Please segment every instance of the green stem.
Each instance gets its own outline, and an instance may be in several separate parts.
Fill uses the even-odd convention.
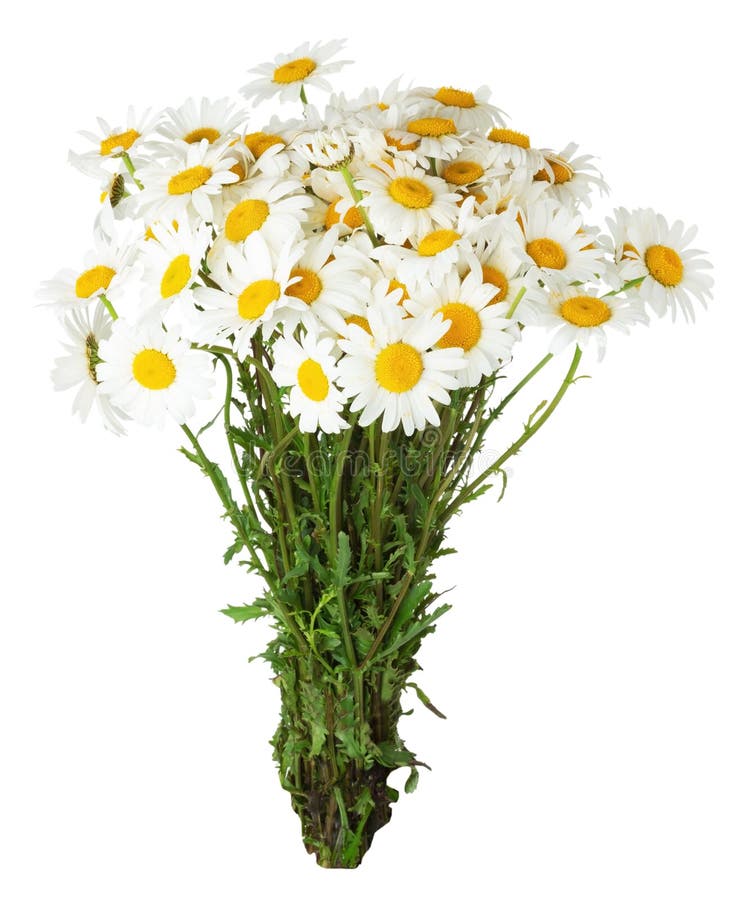
[[[118,320],[118,315],[112,304],[106,296],[104,292],[99,295],[99,299],[109,313],[113,320]]]
[[[508,311],[505,316],[506,319],[511,319],[519,304],[526,292],[526,287],[521,287],[511,305]]]
[[[301,85],[300,94],[300,99],[303,104],[303,105],[307,105],[308,101],[305,89],[305,84]]]
[[[139,190],[144,190],[143,185],[136,175],[136,169],[127,151],[122,151],[121,157],[133,181]]]
[[[365,207],[358,205],[363,198],[362,192],[357,189],[352,175],[347,166],[340,166],[340,171],[350,191],[352,197],[365,225],[366,230],[374,246],[378,246],[379,242],[376,232],[370,220]]]
[[[641,276],[637,278],[629,281],[620,288],[614,291],[609,292],[603,295],[603,298],[608,297],[615,296],[638,286],[645,281],[647,276]]]
[[[553,353],[547,353],[539,362],[522,380],[507,394],[493,412],[492,416],[495,420],[510,402],[542,369],[553,357]]]

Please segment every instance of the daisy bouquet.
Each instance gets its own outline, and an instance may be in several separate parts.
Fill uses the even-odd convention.
[[[68,338],[52,374],[57,389],[75,389],[74,409],[84,420],[94,408],[106,429],[123,435],[132,424],[180,426],[186,441],[181,453],[209,479],[233,534],[224,561],[237,560],[266,585],[263,595],[222,611],[237,623],[269,616],[275,634],[261,657],[272,666],[281,695],[281,718],[272,742],[281,782],[301,820],[304,843],[324,867],[356,867],[398,798],[387,777],[402,766],[409,770],[406,792],[414,791],[422,763],[397,730],[405,691],[441,715],[415,680],[419,645],[447,610],[431,578],[451,520],[465,505],[492,488],[504,492],[506,463],[545,425],[576,378],[583,353],[590,344],[602,355],[608,334],[648,322],[648,314],[693,317],[694,301],[706,302],[712,285],[702,253],[690,247],[694,232],[647,209],[617,210],[604,232],[587,221],[590,199],[607,188],[591,159],[572,144],[560,150],[535,149],[527,135],[509,128],[485,87],[474,91],[449,86],[372,89],[353,99],[333,93],[324,107],[311,105],[306,92],[332,90],[326,77],[342,68],[340,41],[300,47],[258,68],[241,94],[254,105],[271,98],[290,104],[291,118],[260,116],[229,100],[189,100],[178,108],[134,114],[84,135],[90,146],[70,159],[99,182],[100,198],[89,255],[41,286],[41,298],[60,318]],[[551,396],[528,415],[524,427],[484,462],[482,450],[489,428],[556,356],[561,369]],[[546,354],[513,378],[509,363],[525,329],[547,334]]]

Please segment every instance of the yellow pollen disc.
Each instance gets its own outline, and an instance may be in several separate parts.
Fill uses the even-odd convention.
[[[268,217],[270,212],[268,204],[264,200],[246,199],[233,208],[226,218],[224,232],[229,241],[242,242],[252,233],[260,229]]]
[[[526,149],[530,149],[530,140],[528,135],[509,129],[501,128],[493,128],[488,135],[488,139],[494,142],[507,143]]]
[[[359,210],[356,206],[351,206],[344,216],[343,223],[352,230],[362,227],[364,223],[362,216]],[[326,212],[325,221],[325,228],[328,229],[339,223],[340,217],[337,208],[338,204],[342,201],[340,197],[339,199],[329,206]]]
[[[402,290],[402,295],[397,305],[403,305],[404,300],[411,299],[406,285],[394,278],[390,280],[388,289],[386,293],[388,295],[397,290]]]
[[[636,247],[632,244],[628,243],[624,243],[622,249],[622,259],[634,258],[630,255],[633,254],[637,257],[639,257],[639,253]]]
[[[111,281],[116,274],[115,270],[107,266],[101,265],[92,268],[82,273],[76,280],[75,289],[76,296],[83,299],[87,298],[100,291],[104,291],[108,288]]]
[[[390,134],[386,133],[385,136],[386,145],[399,150],[410,150],[418,145],[418,141],[417,139],[407,140],[403,138],[398,138]]]
[[[476,106],[475,98],[472,92],[464,91],[449,87],[440,87],[434,95],[434,99],[444,105],[462,108],[472,108]]]
[[[419,381],[424,370],[422,355],[415,347],[403,342],[399,342],[390,345],[379,352],[375,361],[375,376],[378,384],[384,389],[393,393],[404,393],[412,389]]]
[[[132,373],[136,381],[145,388],[152,390],[162,390],[168,388],[176,379],[176,369],[171,359],[165,353],[151,348],[142,350],[134,357],[132,364]]]
[[[431,257],[451,247],[461,236],[458,232],[448,229],[440,229],[429,233],[422,238],[418,247],[418,253],[420,256]]]
[[[245,136],[244,142],[256,160],[270,147],[278,144],[284,146],[285,144],[284,140],[279,136],[262,132],[255,132]]]
[[[472,349],[478,342],[482,333],[482,324],[477,312],[471,307],[463,303],[453,302],[445,305],[438,310],[442,314],[443,319],[451,321],[450,328],[438,342],[438,347],[445,348],[461,347],[466,352]]]
[[[456,161],[446,166],[442,172],[442,176],[448,183],[460,186],[469,184],[483,176],[484,172],[483,167],[478,163],[474,161]]]
[[[585,295],[577,295],[562,302],[559,308],[560,315],[568,322],[579,327],[598,327],[612,318],[612,312],[611,307],[601,299]]]
[[[291,277],[299,277],[300,280],[289,286],[286,291],[287,294],[303,301],[310,306],[319,296],[322,290],[322,283],[317,273],[312,270],[300,267],[295,267],[291,273]]]
[[[291,61],[282,65],[275,69],[272,77],[274,82],[278,84],[290,84],[307,78],[316,68],[316,64],[311,58],[303,57]]]
[[[506,299],[509,289],[509,281],[502,271],[493,266],[485,265],[482,268],[482,279],[485,284],[489,284],[498,288],[497,292],[488,305],[492,305],[500,302]]]
[[[652,245],[645,252],[645,263],[650,273],[655,280],[666,287],[672,287],[678,285],[682,280],[684,272],[684,267],[680,256],[674,249],[663,245]]]
[[[365,317],[358,315],[351,315],[344,320],[347,325],[356,325],[360,327],[369,334],[372,335],[371,328],[368,321]]]
[[[446,135],[458,133],[454,121],[451,119],[439,117],[429,117],[414,120],[408,123],[407,128],[407,132],[421,136],[440,137]]]
[[[192,192],[206,183],[212,175],[212,169],[202,165],[197,165],[181,172],[170,178],[168,185],[168,193],[171,195],[181,195]]]
[[[385,103],[381,102],[377,104],[377,108],[382,111],[387,111],[385,110],[389,109],[389,105]]]
[[[164,273],[161,280],[160,290],[162,299],[167,299],[181,292],[187,286],[192,274],[190,257],[186,254],[181,254],[173,259],[169,264]]]
[[[243,319],[250,320],[256,319],[263,315],[270,304],[278,299],[280,295],[280,286],[276,281],[269,279],[261,279],[250,284],[243,290],[238,299],[238,313]]]
[[[574,172],[570,165],[564,161],[551,160],[547,160],[548,164],[553,172],[554,180],[554,184],[558,185],[565,184],[573,178]],[[534,181],[549,181],[549,175],[545,169],[540,169],[534,176]]]
[[[304,394],[311,400],[317,402],[323,401],[328,396],[329,390],[329,381],[321,366],[317,361],[311,359],[307,359],[299,366],[297,374],[298,385]]]
[[[107,156],[115,151],[126,151],[130,149],[132,145],[141,135],[135,129],[131,129],[118,134],[112,135],[101,141],[100,148],[100,156]]]
[[[183,139],[187,143],[198,143],[205,138],[211,144],[218,140],[221,137],[220,133],[217,129],[210,127],[200,127],[188,133]]]
[[[409,209],[423,209],[429,207],[435,196],[428,186],[418,179],[407,177],[400,177],[392,180],[388,187],[389,194],[394,201]]]
[[[230,171],[236,175],[239,181],[243,181],[246,177],[246,172],[245,167],[242,162],[238,162],[230,168]]]
[[[567,261],[565,252],[561,245],[549,238],[539,238],[529,242],[526,246],[526,251],[538,266],[542,268],[561,269],[565,268]]]

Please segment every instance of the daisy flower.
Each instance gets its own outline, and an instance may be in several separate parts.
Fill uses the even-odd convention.
[[[487,136],[488,141],[492,144],[499,160],[513,170],[523,171],[527,177],[531,177],[546,165],[542,152],[531,147],[529,136],[521,132],[503,127],[495,127],[490,130]]]
[[[705,306],[710,297],[713,280],[706,272],[712,266],[703,256],[703,252],[689,246],[698,232],[695,226],[686,230],[682,221],[676,221],[670,227],[664,217],[649,209],[639,209],[630,214],[626,226],[626,260],[621,266],[619,274],[624,283],[642,277],[646,278],[638,287],[639,296],[661,317],[669,311],[674,321],[679,308],[687,321],[693,321],[695,314],[692,298]]]
[[[138,196],[140,210],[143,214],[168,220],[183,218],[186,214],[193,213],[202,220],[211,222],[215,217],[212,201],[220,196],[224,185],[237,181],[239,176],[230,169],[239,162],[234,156],[230,156],[228,141],[212,144],[205,138],[197,143],[189,144],[179,140],[172,144],[170,158],[150,162],[138,170],[138,176],[144,187]]]
[[[349,188],[340,172],[316,168],[311,172],[309,181],[311,189],[316,197],[324,201],[324,205],[316,210],[317,220],[312,224],[317,228],[329,229],[336,226],[340,226],[340,234],[345,236],[358,229],[364,228],[364,220],[355,200],[350,195]]]
[[[462,151],[452,160],[439,161],[437,165],[437,173],[454,189],[468,189],[482,182],[490,182],[497,178],[508,174],[508,170],[500,158],[498,149],[483,140],[464,142]]]
[[[150,311],[162,314],[174,304],[185,300],[191,308],[191,286],[197,278],[201,263],[211,238],[211,232],[207,225],[201,224],[192,230],[186,222],[169,226],[163,223],[155,223],[150,228],[151,237],[142,243],[139,255],[144,264],[144,274],[145,290],[143,296],[147,307]]]
[[[311,165],[332,170],[338,169],[349,164],[353,155],[353,147],[346,133],[343,128],[334,128],[327,130],[318,130],[302,133],[294,139],[291,149],[297,152]]]
[[[321,325],[337,334],[343,330],[345,317],[364,308],[370,293],[369,283],[351,255],[334,256],[339,240],[339,228],[335,226],[323,235],[310,238],[305,244],[303,254],[292,269],[290,275],[294,281],[287,288],[287,294],[301,301],[305,306],[296,314],[307,328],[317,328]],[[290,314],[289,321],[295,317]]]
[[[209,144],[213,144],[227,137],[236,130],[245,119],[245,113],[235,108],[235,104],[227,98],[212,101],[203,97],[199,103],[193,97],[188,99],[178,108],[169,107],[165,110],[164,117],[158,128],[159,133],[172,141],[182,141],[188,144],[199,143],[203,140],[207,140]]]
[[[582,221],[580,216],[551,200],[545,200],[532,205],[522,217],[524,236],[522,251],[524,261],[535,266],[540,272],[540,277],[544,282],[559,285],[579,281],[586,281],[604,272],[606,267],[602,249],[588,244],[588,235],[582,231]]]
[[[319,429],[326,433],[338,433],[350,425],[339,415],[344,405],[344,397],[334,382],[337,375],[334,353],[335,341],[332,337],[319,338],[307,331],[298,341],[293,338],[279,338],[273,346],[275,364],[271,373],[279,387],[290,387],[289,400],[289,413],[294,417],[299,417],[299,427],[301,432],[315,432]]]
[[[398,159],[392,159],[390,163],[366,169],[363,176],[357,180],[357,188],[368,193],[360,203],[367,207],[370,218],[377,232],[385,237],[388,242],[402,244],[407,240],[420,238],[437,227],[448,228],[456,221],[458,213],[457,203],[459,196],[450,191],[449,186],[443,179],[429,175],[423,170]]]
[[[288,313],[299,314],[307,308],[303,301],[289,295],[287,291],[293,277],[290,273],[302,254],[302,247],[290,239],[280,250],[275,259],[267,242],[260,234],[255,233],[249,236],[241,248],[232,246],[226,247],[219,269],[213,270],[210,277],[222,290],[200,286],[194,290],[195,302],[203,308],[199,315],[198,333],[201,338],[208,341],[218,341],[226,337],[234,337],[236,353],[242,358],[249,352],[251,340],[260,327],[266,339]]]
[[[537,181],[548,181],[547,196],[552,197],[567,206],[582,204],[590,206],[590,195],[593,189],[598,189],[601,194],[609,194],[609,188],[596,167],[590,162],[595,158],[590,155],[575,155],[579,145],[571,143],[559,153],[546,150],[542,151],[545,163],[534,176]]]
[[[641,323],[648,324],[648,318],[638,304],[625,298],[608,295],[600,298],[594,288],[570,285],[543,294],[542,311],[537,323],[548,327],[558,328],[549,347],[550,352],[557,353],[575,343],[583,347],[596,344],[599,361],[604,356],[608,330],[613,329],[628,334],[630,325]]]
[[[451,271],[438,287],[422,287],[403,305],[412,315],[419,316],[427,311],[440,314],[449,327],[436,343],[437,348],[459,348],[467,365],[457,372],[456,378],[461,386],[472,387],[477,386],[482,377],[491,374],[509,359],[516,334],[515,326],[504,315],[508,309],[506,303],[493,303],[497,289],[492,285],[484,282],[479,264],[475,263],[463,280],[457,271]]]
[[[52,377],[55,389],[59,391],[78,387],[73,403],[73,412],[78,414],[84,423],[87,419],[94,405],[107,429],[118,435],[126,434],[122,423],[130,418],[115,406],[101,390],[98,369],[100,364],[99,345],[111,336],[112,320],[102,305],[98,305],[91,320],[88,310],[75,309],[63,320],[69,341],[63,345],[67,354],[56,359]]]
[[[404,149],[411,149],[419,163],[424,166],[428,165],[430,159],[442,159],[449,160],[458,155],[464,144],[459,136],[457,127],[453,119],[436,116],[427,116],[406,121],[403,131],[395,129],[387,131],[387,138],[397,147],[400,143]],[[408,141],[411,137],[415,140],[414,144],[409,148]]]
[[[72,164],[86,174],[97,178],[105,171],[104,162],[115,159],[125,152],[132,155],[138,148],[154,131],[161,117],[161,113],[154,113],[149,109],[139,114],[130,105],[124,122],[113,125],[104,119],[97,118],[99,132],[80,131],[80,134],[94,145],[92,149],[79,154],[70,151],[69,159]]]
[[[346,354],[338,363],[339,382],[348,397],[354,398],[350,408],[351,413],[361,411],[359,424],[364,427],[382,416],[382,430],[389,433],[401,424],[407,436],[429,424],[438,425],[440,420],[434,403],[450,404],[449,392],[459,385],[453,374],[465,366],[460,348],[433,349],[451,327],[441,317],[425,314],[415,318],[404,318],[403,310],[394,305],[386,311],[379,306],[370,307],[367,318],[369,333],[361,326],[350,325],[347,338],[339,341],[339,345]]]
[[[122,319],[115,321],[110,338],[101,343],[99,350],[102,361],[97,368],[102,392],[111,398],[111,402],[144,425],[162,425],[168,415],[181,425],[195,412],[195,400],[208,399],[213,384],[211,359],[208,354],[192,349],[189,341],[184,340],[174,331],[166,332],[158,323],[145,325],[136,329]]]
[[[250,73],[260,76],[240,89],[240,93],[247,99],[253,99],[255,106],[263,100],[278,96],[281,102],[301,99],[306,84],[331,92],[331,86],[324,76],[338,71],[350,61],[327,62],[329,59],[343,49],[345,40],[334,40],[324,44],[319,42],[311,46],[309,42],[304,43],[288,54],[279,54],[272,62],[268,62],[251,69]]]
[[[441,86],[437,88],[418,88],[412,93],[429,101],[429,105],[435,115],[454,120],[459,131],[484,131],[496,123],[503,124],[503,111],[488,103],[491,91],[487,86],[481,86],[474,92],[447,86]]]

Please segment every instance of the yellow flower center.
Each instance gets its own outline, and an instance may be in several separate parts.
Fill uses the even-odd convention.
[[[256,160],[271,146],[279,144],[285,146],[284,140],[279,136],[262,132],[256,132],[244,136],[244,143]]]
[[[637,257],[639,257],[639,252],[633,244],[627,242],[623,244],[622,251],[622,259],[627,259]],[[630,255],[634,253],[634,256]]]
[[[371,328],[366,317],[354,314],[345,319],[345,323],[348,325],[356,325],[360,327],[369,334],[372,335]]]
[[[295,267],[291,273],[291,277],[299,277],[300,280],[289,286],[286,291],[287,294],[296,298],[303,300],[307,305],[311,305],[319,296],[322,290],[322,283],[317,273],[312,270],[300,267]]]
[[[431,257],[451,247],[461,236],[458,232],[448,229],[440,229],[429,233],[422,238],[418,247],[418,254],[421,256]]]
[[[127,151],[140,136],[139,132],[133,129],[130,129],[121,133],[112,135],[100,142],[100,156],[107,156],[116,151]]]
[[[211,144],[218,140],[221,137],[220,133],[217,129],[210,127],[200,127],[188,133],[183,139],[186,143],[198,143],[205,138]]]
[[[482,324],[477,312],[472,307],[460,302],[447,303],[438,310],[442,315],[443,319],[451,321],[450,328],[438,342],[438,347],[445,348],[459,347],[466,351],[470,351],[478,342],[482,333]]]
[[[364,223],[362,216],[359,210],[356,206],[351,206],[344,216],[343,223],[352,230],[362,227]],[[337,207],[343,198],[340,198],[327,208],[324,225],[327,230],[340,222],[340,216]]]
[[[542,268],[561,269],[565,268],[567,262],[566,253],[560,244],[549,238],[539,238],[529,242],[526,246],[526,251],[538,266]]]
[[[493,128],[488,135],[488,139],[494,142],[507,143],[526,149],[530,149],[530,140],[528,135],[509,129],[503,128]]]
[[[612,318],[612,308],[601,299],[585,295],[577,295],[562,302],[559,308],[560,315],[568,322],[579,327],[598,327]]]
[[[645,252],[645,263],[650,273],[655,280],[666,287],[677,286],[682,280],[684,272],[684,267],[680,256],[674,249],[663,245],[652,245]]]
[[[451,87],[440,87],[434,95],[434,99],[444,105],[462,108],[472,108],[476,106],[475,95],[471,92],[459,90]]]
[[[182,254],[172,259],[164,273],[161,280],[160,290],[162,299],[167,299],[181,292],[187,286],[192,274],[190,257],[186,254]]]
[[[317,67],[315,62],[311,58],[303,57],[288,62],[276,68],[272,77],[274,82],[278,84],[290,84],[307,78]]]
[[[252,233],[260,229],[268,217],[270,210],[268,205],[264,200],[246,199],[237,204],[227,216],[224,229],[225,236],[232,242],[242,242]]]
[[[403,137],[397,137],[386,132],[385,137],[386,145],[394,148],[398,150],[410,150],[418,144],[418,139],[414,139],[408,140]]]
[[[402,294],[398,302],[398,305],[403,305],[404,301],[410,299],[410,296],[406,285],[394,278],[389,281],[389,286],[386,295],[389,295],[396,290],[401,290]]]
[[[111,281],[116,274],[115,270],[107,266],[102,265],[98,265],[82,273],[76,280],[75,289],[76,296],[83,299],[88,298],[95,293],[106,290],[109,286]]]
[[[149,348],[140,351],[134,358],[132,364],[132,373],[137,383],[150,390],[162,390],[168,388],[176,379],[176,369],[171,359],[164,353],[155,349]]]
[[[278,299],[281,293],[279,284],[275,281],[270,279],[261,279],[250,284],[244,289],[238,298],[238,313],[243,319],[250,320],[256,319],[262,316],[270,304]]]
[[[323,401],[328,396],[329,390],[329,381],[320,364],[316,361],[311,359],[307,359],[299,366],[297,374],[298,385],[304,394],[311,400],[318,402]]]
[[[446,135],[458,133],[454,121],[451,119],[439,117],[427,117],[414,120],[408,123],[407,128],[408,132],[419,136],[440,137]]]
[[[547,162],[553,172],[554,180],[554,184],[558,185],[565,184],[573,178],[574,172],[570,165],[564,161],[549,159]],[[534,181],[549,181],[550,179],[547,170],[544,168],[538,171],[534,177]]]
[[[492,266],[486,265],[482,267],[482,279],[485,284],[489,284],[498,288],[497,292],[488,305],[492,305],[500,302],[506,299],[509,289],[509,281],[502,271]]]
[[[474,161],[456,161],[446,166],[442,172],[442,176],[448,183],[460,186],[469,184],[483,176],[484,170],[480,164]]]
[[[423,209],[430,206],[434,198],[432,190],[420,180],[409,177],[401,177],[391,180],[388,189],[389,194],[394,201],[409,209]]]
[[[424,366],[421,353],[414,347],[404,342],[399,342],[390,345],[379,352],[375,361],[375,376],[378,384],[387,391],[400,394],[411,390],[419,381],[424,370]]]
[[[168,184],[168,193],[171,195],[181,195],[192,192],[206,183],[212,175],[212,169],[202,165],[198,165],[187,169],[171,177]]]

